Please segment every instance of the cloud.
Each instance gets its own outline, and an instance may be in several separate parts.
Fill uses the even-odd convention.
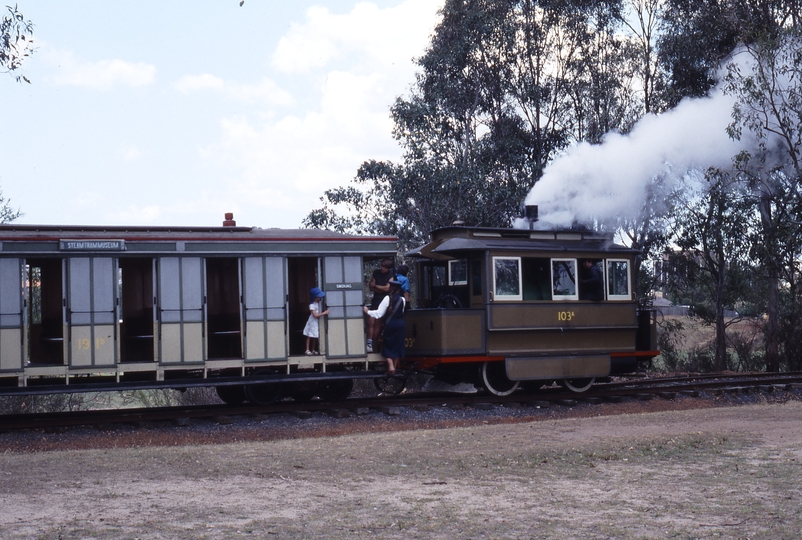
[[[243,84],[224,80],[219,77],[209,74],[183,76],[172,85],[175,90],[185,94],[203,91],[215,91],[237,100],[251,102],[261,101],[277,105],[290,105],[294,103],[294,99],[290,93],[282,89],[272,80],[266,77],[262,78],[257,84]]]
[[[396,7],[382,10],[369,3],[358,4],[349,14],[335,15],[320,7],[308,10],[305,24],[293,25],[280,41],[273,56],[273,66],[291,76],[279,79],[292,85],[296,102],[304,108],[276,109],[265,115],[255,112],[222,118],[220,140],[200,150],[202,161],[224,172],[220,185],[220,198],[238,202],[242,222],[258,223],[270,220],[269,225],[300,226],[302,220],[318,203],[324,190],[347,184],[355,175],[360,164],[368,159],[398,159],[401,151],[393,137],[389,109],[393,102],[414,80],[414,67],[411,58],[422,54],[437,20],[438,2],[410,0]],[[213,79],[199,80],[194,87],[216,85]],[[215,91],[229,91],[227,81],[224,88],[214,86]]]
[[[225,83],[223,79],[210,74],[203,74],[201,75],[192,75],[184,76],[173,84],[173,88],[182,93],[188,94],[188,93],[210,89],[215,90],[219,90],[225,88]]]
[[[143,151],[138,147],[133,145],[125,144],[120,144],[116,152],[116,157],[121,160],[127,162],[131,162],[137,160],[143,156]]]
[[[437,11],[443,3],[429,0],[408,0],[393,8],[380,9],[373,3],[363,2],[356,5],[349,14],[333,14],[326,7],[316,6],[307,10],[304,24],[293,24],[287,34],[281,38],[272,58],[272,65],[281,72],[301,73],[325,66],[336,59],[341,59],[356,51],[364,55],[362,60],[390,64],[397,62],[407,63],[414,56],[421,55],[433,28],[420,22],[429,20],[435,21]]]
[[[103,60],[93,63],[76,59],[72,52],[55,52],[51,51],[47,56],[50,63],[58,66],[54,78],[56,84],[106,90],[118,86],[141,87],[154,84],[157,70],[155,66],[141,62],[131,62],[119,59]]]

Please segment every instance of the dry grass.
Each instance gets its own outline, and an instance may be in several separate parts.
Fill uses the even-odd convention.
[[[798,482],[802,469],[802,404],[795,403],[548,421],[531,423],[218,445],[54,452],[0,455],[0,535],[4,538],[394,538],[798,538],[802,529],[802,490]]]

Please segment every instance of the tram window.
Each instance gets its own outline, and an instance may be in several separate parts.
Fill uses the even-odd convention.
[[[630,280],[629,271],[629,260],[617,260],[609,259],[607,262],[607,273],[608,299],[613,300],[631,300],[629,285]]]
[[[551,300],[550,273],[550,259],[540,258],[524,258],[522,261],[523,285],[523,300]]]
[[[552,298],[555,300],[578,300],[576,279],[577,273],[576,271],[577,263],[576,259],[552,259]]]
[[[522,300],[521,265],[521,257],[493,257],[493,269],[494,299],[507,301]]]
[[[453,260],[449,261],[449,286],[462,285],[467,285],[468,274],[467,261],[463,259],[459,260]]]

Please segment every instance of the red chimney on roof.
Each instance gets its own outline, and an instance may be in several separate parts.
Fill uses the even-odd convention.
[[[225,213],[225,219],[223,222],[223,226],[226,227],[235,227],[237,222],[233,220],[233,213]]]

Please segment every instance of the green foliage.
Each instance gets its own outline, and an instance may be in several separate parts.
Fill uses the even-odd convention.
[[[311,212],[304,221],[305,226],[349,232],[399,235],[403,249],[424,241],[430,231],[458,220],[473,226],[507,227],[519,213],[525,195],[557,152],[576,140],[598,141],[610,129],[627,129],[637,116],[630,83],[634,67],[626,62],[633,52],[615,31],[621,25],[619,2],[581,2],[571,1],[543,2],[500,0],[448,0],[442,11],[443,17],[425,54],[417,61],[421,69],[409,96],[397,99],[391,110],[395,127],[393,134],[405,150],[402,163],[367,161],[360,168],[352,185],[325,191],[322,207]]]
[[[6,200],[0,190],[0,224],[9,223],[19,218],[23,214],[18,210],[14,210],[10,205],[10,199]]]
[[[33,24],[29,21],[18,11],[17,7],[6,6],[8,13],[0,19],[0,72],[12,74],[18,82],[23,81],[30,83],[26,76],[16,73],[22,66],[24,60],[33,52],[31,36],[33,29]]]

